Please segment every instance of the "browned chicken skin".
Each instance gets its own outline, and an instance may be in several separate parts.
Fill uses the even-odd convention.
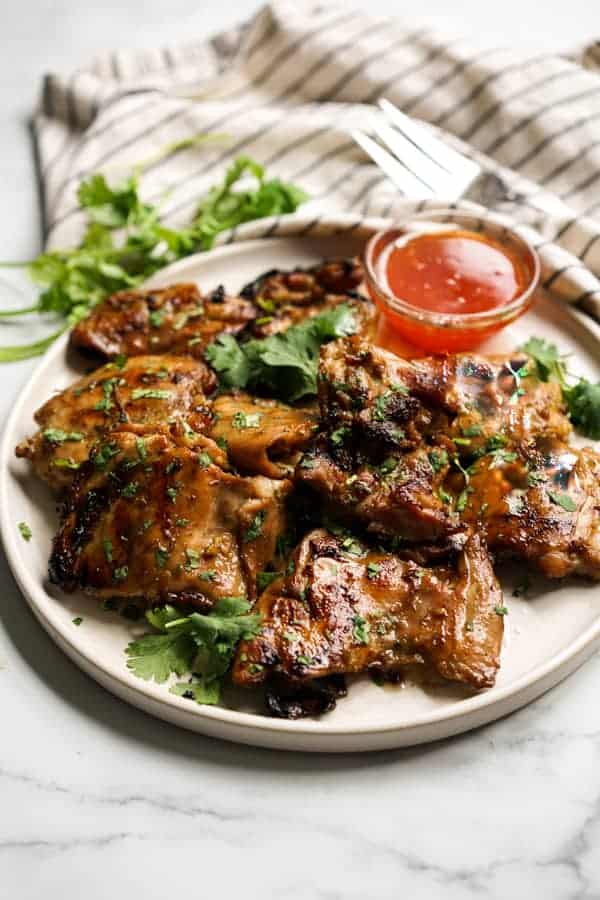
[[[252,397],[247,394],[239,393],[217,397],[212,406],[214,421],[210,434],[213,439],[226,444],[229,460],[243,473],[278,478],[292,475],[295,466],[318,426],[317,412],[286,405],[277,401]]]
[[[574,572],[600,577],[598,550],[598,490],[594,473],[600,464],[594,451],[572,452],[564,442],[571,431],[558,384],[539,382],[529,358],[516,352],[509,357],[486,359],[470,354],[406,361],[355,337],[326,346],[322,351],[319,388],[322,419],[327,426],[316,447],[305,455],[298,469],[298,477],[319,493],[329,511],[337,508],[346,522],[356,522],[370,531],[415,542],[438,541],[462,527],[460,523],[480,523],[492,550],[525,558],[553,578]],[[558,465],[563,475],[568,460],[573,495],[562,507],[553,488],[528,483],[532,470]],[[519,517],[515,513],[515,496],[519,495]],[[557,453],[564,463],[552,462]]]
[[[200,432],[208,427],[211,417],[205,394],[212,391],[216,385],[214,374],[202,363],[189,358],[165,355],[160,357],[140,356],[127,360],[122,367],[109,363],[48,400],[34,415],[41,430],[15,448],[17,456],[30,458],[37,475],[59,491],[70,485],[77,470],[88,458],[91,448],[112,428],[125,425],[164,426],[175,420],[183,421],[191,429]]]
[[[90,462],[83,467],[72,490],[53,548],[50,563],[51,580],[66,590],[84,589],[100,597],[143,598],[149,606],[165,601],[207,608],[220,596],[254,596],[257,573],[277,556],[277,540],[286,528],[285,500],[291,488],[290,481],[239,477],[223,470],[224,454],[210,439],[153,433],[145,436],[127,431],[111,433],[109,442],[93,451]]]
[[[265,622],[259,635],[239,645],[233,672],[234,682],[241,685],[258,684],[274,674],[301,681],[338,673],[351,673],[374,669],[388,674],[408,664],[427,663],[446,679],[461,682],[477,689],[492,686],[498,667],[503,630],[502,595],[486,553],[478,537],[472,534],[456,561],[430,569],[385,553],[366,549],[353,540],[339,539],[322,530],[309,533],[295,553],[295,572],[273,583],[260,597],[257,607]]]
[[[188,354],[202,358],[204,349],[221,332],[237,334],[256,317],[256,307],[250,301],[237,297],[228,297],[221,288],[204,298],[194,284],[178,284],[164,289],[123,291],[113,295],[94,308],[91,313],[77,324],[71,332],[71,345],[80,350],[92,352],[106,358],[113,358],[120,354],[128,356],[165,353]]]
[[[468,487],[461,519],[482,529],[490,546],[497,554],[518,557],[534,565],[550,578],[561,578],[571,574],[587,575],[600,579],[600,456],[590,449],[577,450],[553,438],[541,438],[523,449],[507,450],[503,448],[477,459],[467,470]]]

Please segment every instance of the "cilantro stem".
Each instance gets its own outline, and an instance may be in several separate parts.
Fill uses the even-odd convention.
[[[49,335],[45,338],[30,344],[5,347],[0,347],[0,362],[13,362],[28,359],[43,354],[48,347],[69,327],[65,326]]]
[[[15,317],[28,314],[39,311],[39,304],[35,304],[29,307],[21,308],[14,310],[8,310],[0,311],[0,318]]]

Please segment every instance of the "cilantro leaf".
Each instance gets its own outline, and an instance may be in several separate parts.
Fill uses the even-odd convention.
[[[30,527],[26,522],[23,521],[18,523],[18,528],[23,539],[28,542],[32,536],[32,531]]]
[[[222,383],[228,387],[243,388],[247,386],[250,376],[250,364],[245,352],[232,335],[226,334],[221,334],[205,349],[205,356],[210,365],[219,373]]]
[[[600,440],[600,383],[593,384],[583,377],[573,386],[563,390],[563,395],[568,408],[571,420],[581,433],[595,440]]]
[[[566,374],[566,369],[564,361],[555,345],[548,342],[544,339],[532,337],[520,348],[522,350],[532,357],[535,363],[538,377],[543,381],[547,381],[551,379],[563,382]]]
[[[120,289],[136,287],[166,265],[191,254],[211,247],[219,233],[253,219],[294,212],[307,196],[300,188],[276,179],[266,180],[263,168],[248,157],[238,157],[227,171],[222,183],[213,187],[197,209],[190,222],[178,230],[170,229],[160,222],[159,207],[142,202],[140,195],[140,177],[147,166],[185,147],[190,147],[207,139],[208,135],[198,135],[175,142],[163,149],[152,160],[135,167],[134,173],[120,183],[111,185],[103,174],[97,172],[81,182],[78,191],[78,201],[88,220],[87,229],[79,245],[42,254],[25,266],[30,279],[42,289],[36,304],[14,314],[50,313],[67,320],[66,325],[43,339],[27,345],[0,348],[0,362],[16,361],[41,354],[68,327],[87,315],[91,308]],[[254,184],[235,190],[237,181],[254,178]],[[14,313],[10,310],[0,316]]]
[[[84,434],[81,432],[65,432],[64,430],[56,428],[46,428],[42,433],[43,438],[50,443],[57,445],[66,442],[78,442],[84,439]]]
[[[577,507],[577,504],[569,494],[557,492],[548,491],[548,496],[554,504],[558,505],[568,512],[576,511]]]
[[[221,685],[218,679],[200,678],[196,676],[187,683],[183,682],[179,682],[170,687],[170,693],[174,694],[183,698],[192,700],[201,705],[217,705],[220,699]]]
[[[127,666],[138,677],[163,683],[173,674],[181,676],[191,671],[194,677],[190,683],[178,683],[172,686],[171,693],[195,700],[199,703],[213,704],[218,702],[222,681],[230,666],[238,642],[256,634],[260,625],[260,615],[250,614],[250,606],[244,597],[227,597],[218,601],[208,614],[192,613],[188,616],[182,614],[173,606],[166,606],[148,611],[146,615],[148,621],[160,634],[152,633],[130,643],[126,649],[128,658]]]
[[[208,361],[218,373],[224,386],[242,388],[248,387],[265,389],[270,393],[292,402],[317,393],[317,373],[320,347],[326,341],[348,335],[356,331],[357,325],[352,309],[346,304],[341,304],[284,331],[260,340],[252,340],[240,345],[231,335],[221,335],[206,349],[205,354]]]
[[[543,381],[554,381],[560,384],[563,396],[570,418],[574,425],[582,434],[595,440],[600,440],[600,383],[593,384],[585,378],[580,378],[572,384],[568,383],[565,357],[561,356],[556,346],[542,339],[534,337],[528,340],[521,348],[534,359],[538,377]]]
[[[176,631],[171,634],[153,634],[145,635],[139,639],[131,642],[126,649],[128,659],[127,666],[135,675],[145,680],[154,680],[159,683],[164,683],[172,673],[182,676],[189,671],[196,651],[196,645],[190,634]]]

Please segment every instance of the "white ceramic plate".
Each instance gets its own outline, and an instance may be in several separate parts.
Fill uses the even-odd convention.
[[[68,354],[66,336],[48,352],[16,403],[8,422],[0,451],[0,526],[8,559],[19,586],[37,618],[65,653],[104,687],[143,710],[175,724],[210,735],[259,746],[308,751],[358,751],[398,747],[446,737],[496,719],[526,704],[577,668],[600,645],[600,587],[581,581],[535,583],[526,599],[512,597],[512,590],[525,574],[515,563],[503,581],[508,609],[501,669],[495,688],[472,697],[456,687],[429,688],[415,684],[383,689],[360,677],[351,684],[348,698],[340,701],[335,711],[318,720],[282,721],[263,716],[259,697],[249,692],[231,692],[225,699],[227,707],[201,707],[169,693],[167,686],[141,681],[126,670],[124,648],[133,635],[144,629],[100,609],[94,601],[80,595],[64,595],[47,583],[47,562],[56,520],[55,503],[44,486],[31,475],[26,463],[14,457],[14,446],[34,429],[33,413],[52,391],[64,388],[83,371],[82,363]],[[294,236],[286,222],[286,236],[234,243],[177,263],[152,280],[156,287],[178,280],[197,281],[205,290],[224,282],[232,292],[268,268],[310,264],[327,255],[355,253],[361,248],[370,228],[339,219],[321,222],[317,231],[305,226]],[[573,353],[573,364],[579,374],[600,379],[600,328],[553,298],[542,298],[526,316],[495,340],[494,349],[513,348],[533,334],[555,341],[564,351]],[[28,544],[21,538],[16,523],[29,522],[34,536]],[[83,623],[77,628],[71,620],[83,616]]]

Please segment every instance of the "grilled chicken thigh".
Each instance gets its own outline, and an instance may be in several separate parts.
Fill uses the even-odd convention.
[[[140,356],[127,360],[122,367],[109,363],[48,400],[34,415],[41,430],[15,448],[17,456],[30,458],[37,475],[58,491],[68,487],[81,464],[88,458],[91,448],[109,431],[116,426],[131,425],[161,426],[178,419],[196,431],[204,431],[212,418],[205,395],[217,386],[213,373],[202,363],[189,358],[165,356]]]
[[[308,534],[295,553],[293,573],[272,583],[258,600],[257,607],[263,617],[263,627],[257,636],[240,644],[233,669],[233,682],[247,686],[260,683],[274,675],[298,682],[334,674],[363,672],[370,669],[389,674],[408,664],[427,663],[443,677],[479,689],[493,685],[498,668],[503,630],[502,596],[485,549],[476,535],[471,535],[456,559],[430,569],[383,552],[364,549],[358,542],[335,537],[322,529]]]
[[[416,445],[422,438],[442,433],[453,440],[458,439],[456,447],[459,454],[465,446],[470,454],[484,446],[489,438],[501,432],[512,441],[527,441],[540,434],[566,439],[571,430],[558,384],[541,382],[535,376],[535,368],[527,356],[519,353],[489,359],[467,353],[406,361],[355,336],[328,344],[321,351],[319,394],[322,417],[335,426],[358,421],[380,435],[389,427],[402,428],[406,421],[405,439]]]
[[[170,602],[209,608],[216,599],[226,596],[253,595],[257,574],[277,556],[277,541],[286,528],[285,500],[291,488],[290,481],[261,478],[243,478],[224,471],[224,453],[209,439],[153,433],[144,436],[127,431],[116,431],[110,434],[110,442],[95,449],[73,486],[53,548],[50,563],[51,580],[66,590],[84,589],[100,597],[143,598],[148,605]]]
[[[194,284],[177,284],[163,289],[121,291],[107,298],[75,326],[71,333],[71,346],[110,359],[122,354],[129,356],[153,353],[189,354],[202,359],[204,349],[221,333],[238,334],[245,329],[254,337],[262,337],[279,331],[342,302],[350,302],[360,314],[362,334],[370,334],[373,324],[373,304],[356,290],[363,280],[363,270],[359,261],[339,259],[304,270],[268,272],[244,288],[241,296],[227,296],[222,285],[204,297]]]
[[[251,328],[253,336],[258,338],[283,331],[306,318],[313,316],[341,303],[351,302],[361,314],[361,333],[370,334],[374,328],[374,306],[360,290],[364,277],[363,263],[356,259],[333,259],[308,268],[289,271],[273,270],[262,275],[242,289],[241,295],[255,303],[261,312]]]
[[[292,474],[295,466],[318,426],[316,412],[289,406],[273,400],[256,398],[244,393],[232,394],[216,398],[212,406],[214,423],[210,432],[211,437],[226,446],[229,458],[235,467],[245,474],[262,475],[272,478],[281,478]]]
[[[122,291],[111,296],[94,308],[90,314],[79,322],[71,332],[71,346],[109,359],[123,353],[128,356],[166,353],[189,354],[201,359],[205,348],[221,332],[237,334],[256,317],[256,308],[252,302],[241,298],[226,296],[222,288],[218,288],[206,297],[202,296],[194,284],[179,284],[163,289]]]
[[[439,450],[422,447],[406,452],[390,453],[384,459],[376,451],[369,456],[356,450],[351,433],[338,444],[332,446],[332,436],[321,440],[313,449],[305,454],[296,471],[297,480],[312,488],[321,496],[327,514],[349,524],[358,523],[371,534],[390,538],[399,537],[414,543],[440,540],[455,532],[460,525],[457,518],[439,495],[448,466],[448,456],[444,457],[443,465],[437,467],[435,462],[440,454]]]
[[[572,574],[587,575],[600,579],[600,455],[591,449],[577,450],[553,438],[541,438],[525,448],[511,451],[502,448],[479,458],[467,470],[468,486],[465,493],[465,504],[461,516],[462,520],[477,527],[486,535],[489,546],[498,554],[518,557],[534,565],[550,578],[560,578]]]
[[[373,532],[400,537],[411,542],[438,541],[460,528],[459,518],[471,522],[473,503],[484,504],[488,480],[492,491],[495,477],[492,470],[506,457],[533,453],[537,441],[557,441],[561,446],[571,427],[564,411],[560,389],[556,384],[539,382],[528,358],[517,353],[508,358],[485,359],[470,354],[406,361],[354,337],[327,345],[321,352],[319,398],[324,429],[316,446],[305,455],[298,468],[298,478],[318,492],[329,512],[337,507],[346,521],[359,523]],[[488,530],[491,547],[501,546],[493,529]],[[527,552],[535,557],[541,554],[532,540]],[[469,474],[479,459],[477,478]]]

